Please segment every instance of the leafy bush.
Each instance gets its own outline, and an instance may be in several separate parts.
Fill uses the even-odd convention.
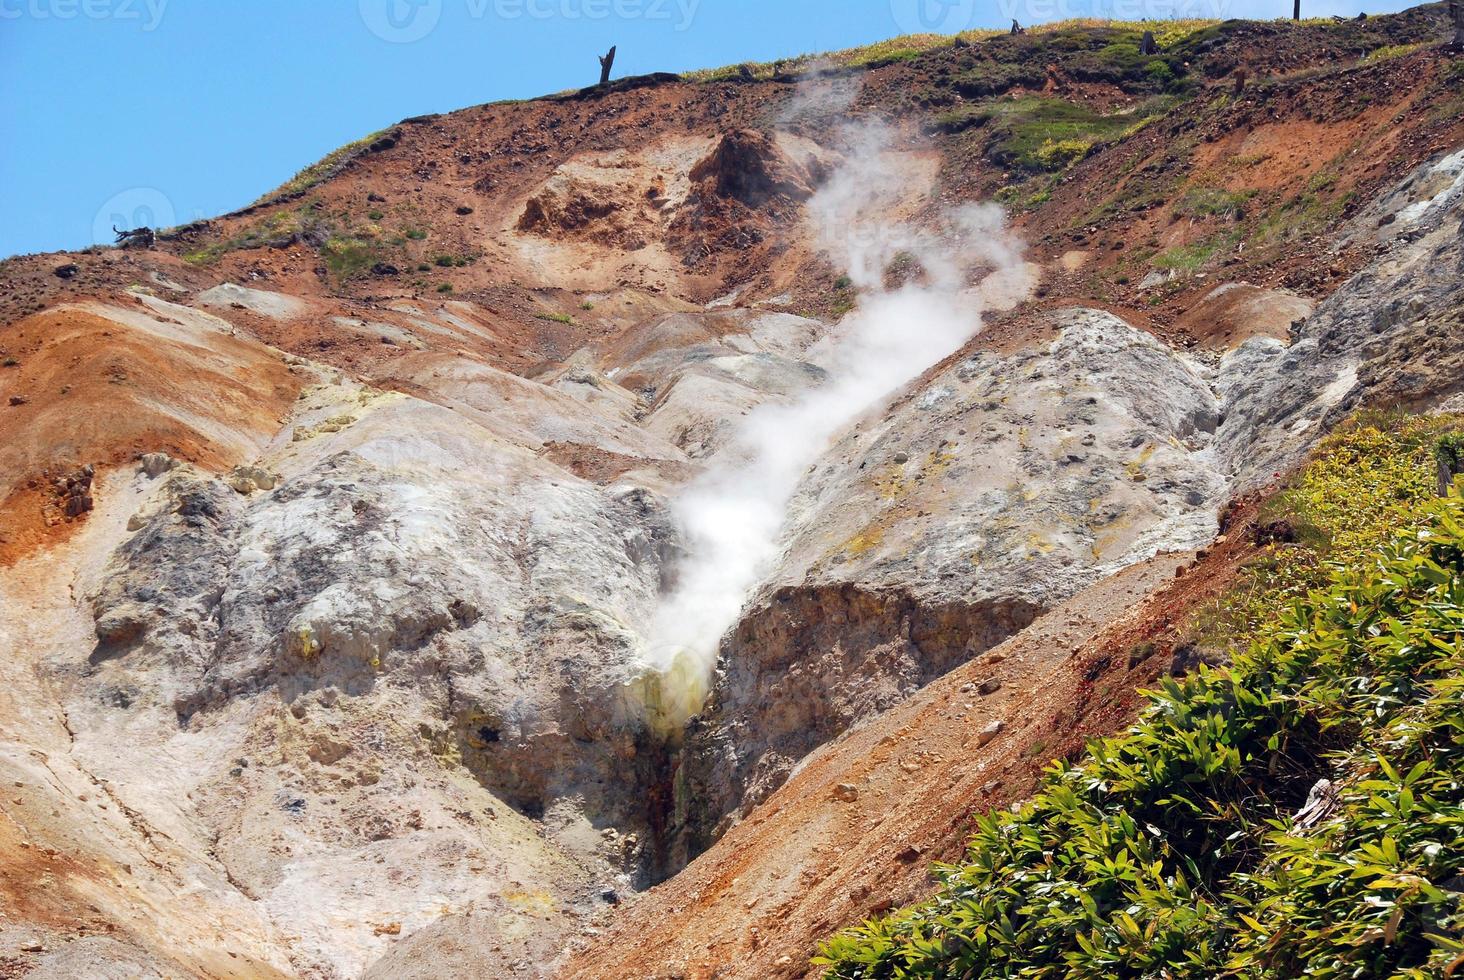
[[[1406,423],[1392,429],[1364,426],[1342,437],[1354,465],[1333,445],[1314,484],[1376,485],[1354,514],[1374,513],[1362,536],[1390,531],[1388,543],[1325,565],[1318,588],[1280,602],[1230,668],[1165,680],[1138,724],[1122,736],[1094,741],[1082,765],[1056,764],[1030,804],[981,816],[964,864],[937,868],[940,890],[932,900],[845,932],[825,944],[817,961],[837,978],[971,977],[1447,977],[1464,964],[1464,531],[1464,499],[1392,493],[1399,481],[1411,488],[1416,474],[1372,469],[1364,445],[1376,438],[1388,458],[1415,435]],[[1314,787],[1322,804],[1314,820],[1295,819]]]

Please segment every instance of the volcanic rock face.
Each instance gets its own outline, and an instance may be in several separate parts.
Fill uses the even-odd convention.
[[[1108,300],[1119,279],[1067,239],[1076,220],[1096,255],[1095,201],[1061,198],[1110,192],[1101,147],[1053,184],[1054,209],[1026,214],[1033,267],[983,334],[963,333],[887,391],[866,392],[828,436],[780,432],[797,457],[782,524],[706,677],[652,664],[656,616],[697,555],[677,509],[700,474],[747,465],[746,418],[847,381],[827,352],[875,291],[818,237],[808,203],[858,148],[778,82],[651,86],[413,121],[316,189],[335,209],[381,214],[347,236],[363,257],[358,278],[329,267],[304,239],[183,258],[159,246],[38,260],[46,301],[5,328],[0,429],[0,663],[12,680],[0,692],[0,851],[0,961],[72,976],[541,976],[566,953],[567,937],[684,866],[708,895],[754,890],[721,911],[740,939],[688,965],[623,965],[605,948],[579,976],[799,974],[813,939],[888,904],[878,876],[958,849],[961,822],[998,782],[980,769],[1033,724],[1043,676],[1119,606],[1132,605],[1212,541],[1226,499],[1271,480],[1356,405],[1433,406],[1461,390],[1461,155],[1439,152],[1336,229],[1353,267],[1330,298],[1258,284],[1160,278],[1156,303]],[[879,155],[898,194],[879,217],[905,234],[868,279],[916,285],[935,270],[902,253],[917,246],[963,270],[989,246],[932,216],[973,196],[961,174],[985,166],[967,141],[927,148],[912,123]],[[285,200],[185,233],[220,249],[299,219]],[[941,786],[924,779],[924,695],[935,688],[960,772]],[[816,879],[811,848],[837,848],[833,825],[856,812],[864,865],[851,880]],[[840,109],[914,90],[897,63],[883,76],[849,76]],[[886,782],[828,771],[812,803],[795,795],[810,766],[878,757]],[[783,952],[784,908],[757,905],[768,894],[823,896]],[[935,813],[915,839],[871,808],[909,798]],[[763,854],[759,819],[777,811],[796,829]],[[971,71],[965,47],[918,81]],[[1114,174],[1173,170],[1125,158]],[[1112,152],[1154,139],[1157,122]]]
[[[1382,250],[1378,260],[1335,292],[1302,323],[1291,345],[1259,338],[1242,345],[1221,364],[1221,392],[1230,406],[1217,443],[1222,459],[1242,488],[1256,487],[1297,463],[1310,446],[1355,408],[1365,404],[1423,408],[1438,404],[1464,388],[1464,355],[1458,344],[1464,300],[1464,240],[1464,150],[1428,161],[1353,220],[1349,233],[1354,238],[1375,242]]]
[[[711,702],[690,732],[680,771],[684,856],[692,856],[725,829],[722,816],[746,813],[780,784],[794,764],[819,745],[1001,641],[1100,576],[1163,551],[1198,548],[1215,535],[1215,512],[1227,485],[1208,451],[1218,419],[1218,403],[1204,375],[1151,337],[1100,311],[1072,310],[1052,317],[1057,336],[1050,344],[1008,355],[980,352],[954,361],[896,401],[880,418],[851,428],[813,469],[795,500],[782,566],[773,571],[724,646]]]
[[[711,154],[691,169],[690,178],[701,194],[733,199],[750,208],[758,208],[777,198],[785,202],[798,202],[809,198],[822,173],[809,174],[786,158],[772,137],[761,131],[742,130],[725,135]]]

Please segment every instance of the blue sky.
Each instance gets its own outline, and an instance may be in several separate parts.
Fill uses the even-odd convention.
[[[1013,16],[1027,23],[1090,15],[1160,19],[1181,14],[1268,17],[1289,15],[1290,0],[394,0],[0,0],[0,255],[86,246],[115,223],[169,225],[228,211],[247,203],[337,146],[403,118],[507,98],[529,97],[590,83],[597,77],[596,55],[617,43],[616,76],[660,70],[673,71],[842,48],[917,30],[1006,25]],[[1352,0],[1302,0],[1309,15],[1400,9],[1398,0],[1379,7]]]

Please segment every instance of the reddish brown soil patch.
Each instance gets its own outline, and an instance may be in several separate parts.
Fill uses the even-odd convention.
[[[241,460],[250,445],[275,431],[301,385],[281,360],[257,344],[216,332],[188,340],[177,339],[162,317],[143,307],[148,317],[156,317],[161,331],[156,335],[77,308],[52,311],[19,322],[7,334],[15,365],[0,375],[0,395],[19,394],[25,403],[0,407],[0,562],[10,562],[42,541],[60,537],[79,515],[56,514],[56,480],[88,464],[100,468],[129,461],[146,452],[164,452],[212,469],[223,469]]]

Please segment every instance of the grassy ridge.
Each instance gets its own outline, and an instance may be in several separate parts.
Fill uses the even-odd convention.
[[[1453,419],[1361,424],[1331,438],[1274,516],[1303,528],[1302,543],[1279,546],[1241,603],[1236,636],[1249,642],[1229,667],[1165,681],[1138,724],[1124,735],[1094,742],[1082,765],[1056,765],[1030,804],[981,818],[964,864],[938,868],[941,886],[935,899],[843,933],[826,944],[818,961],[832,977],[1439,977],[1464,968],[1464,535],[1464,500],[1429,496],[1434,448]],[[1295,817],[1321,779],[1329,780],[1336,800],[1315,822],[1302,826]]]
[[[731,80],[743,75],[745,70],[754,78],[766,80],[778,75],[789,76],[812,70],[826,70],[832,68],[872,68],[913,59],[928,52],[952,47],[959,42],[973,43],[1007,35],[1008,30],[974,29],[950,35],[929,33],[906,35],[862,46],[830,52],[807,54],[776,62],[752,62],[684,73],[682,77],[689,81],[704,82]],[[1136,37],[1146,29],[1153,32],[1159,45],[1164,47],[1200,30],[1219,24],[1219,20],[1177,19],[1149,21],[1124,21],[1088,18],[1066,20],[1027,27],[1028,35],[1040,35],[1105,28],[1135,32]]]

